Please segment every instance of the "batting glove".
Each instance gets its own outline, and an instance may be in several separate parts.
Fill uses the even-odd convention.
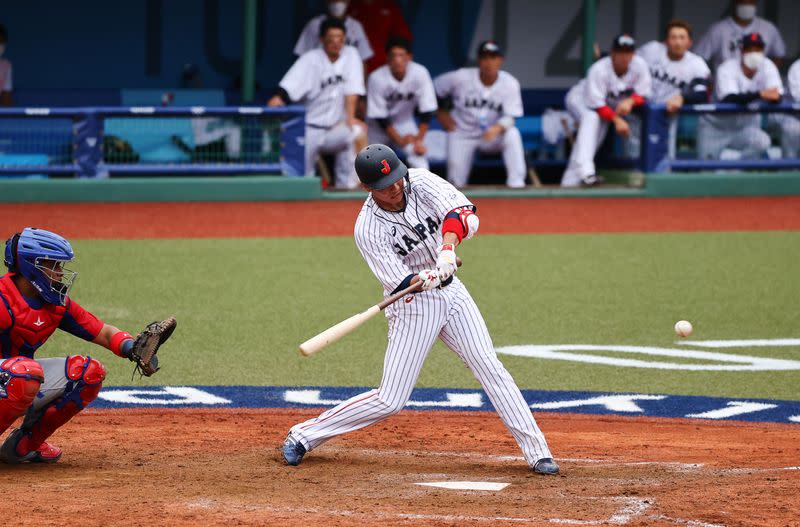
[[[457,262],[453,244],[444,244],[437,248],[438,255],[437,259],[436,266],[440,281],[444,282],[450,278],[457,270]]]
[[[422,270],[418,275],[422,283],[422,291],[429,291],[440,286],[441,282],[437,270]]]

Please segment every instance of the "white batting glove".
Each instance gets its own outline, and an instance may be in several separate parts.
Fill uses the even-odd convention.
[[[440,286],[441,282],[437,270],[422,270],[418,275],[422,283],[422,291],[429,291]]]
[[[443,244],[437,248],[438,255],[437,258],[436,266],[439,277],[439,279],[443,282],[449,279],[457,270],[456,255],[454,251],[454,245],[450,244]]]

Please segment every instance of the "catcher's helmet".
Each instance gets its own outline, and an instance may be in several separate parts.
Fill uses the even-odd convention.
[[[42,297],[46,303],[64,305],[69,289],[73,283],[77,273],[63,267],[64,263],[72,261],[74,257],[74,252],[69,242],[59,235],[46,230],[27,227],[20,233],[14,234],[6,243],[4,257],[4,262],[10,271],[21,275],[30,281]]]
[[[379,190],[385,189],[407,175],[408,169],[391,148],[385,145],[376,143],[368,146],[359,153],[355,162],[355,168],[360,181],[370,189]]]

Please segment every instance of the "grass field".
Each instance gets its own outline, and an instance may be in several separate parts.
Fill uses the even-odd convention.
[[[380,299],[381,291],[349,237],[316,238],[105,241],[75,240],[79,277],[71,296],[106,321],[133,332],[147,322],[173,313],[178,317],[179,329],[162,354],[163,371],[140,384],[373,385],[380,380],[387,324],[378,319],[311,359],[301,359],[294,350],[306,338]],[[696,339],[800,338],[800,275],[800,232],[549,235],[482,235],[458,249],[466,264],[459,272],[481,309],[497,346],[528,344],[616,344],[675,347],[674,321],[684,318],[694,322]],[[700,372],[617,367],[541,359],[502,356],[521,388],[644,392],[786,399],[800,399],[800,371]],[[477,387],[476,381],[453,354],[437,343],[423,370],[418,387]],[[91,348],[69,335],[57,334],[37,356],[61,356],[68,353],[92,353],[109,367],[108,385],[130,385],[130,364],[98,348]],[[761,348],[723,350],[730,353],[800,360],[800,347]]]

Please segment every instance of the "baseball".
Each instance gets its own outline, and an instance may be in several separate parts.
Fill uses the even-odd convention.
[[[684,320],[680,320],[675,324],[674,328],[677,335],[681,337],[686,337],[692,334],[693,329],[692,324],[688,321]]]

